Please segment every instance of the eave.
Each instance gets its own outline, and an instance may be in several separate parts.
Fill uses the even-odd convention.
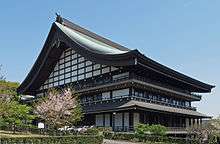
[[[215,87],[204,83],[194,79],[187,76],[160,64],[147,57],[142,54],[137,50],[131,50],[109,40],[95,34],[63,18],[58,17],[56,22],[53,23],[51,29],[41,52],[28,75],[27,76],[18,89],[18,93],[23,94],[27,94],[34,95],[36,90],[42,85],[54,68],[57,61],[61,55],[63,51],[67,48],[71,48],[81,55],[85,57],[89,60],[93,62],[106,65],[116,66],[128,66],[137,65],[137,64],[141,65],[146,69],[150,69],[158,73],[184,83],[193,87],[197,87],[197,92],[211,92],[211,89]],[[109,54],[102,53],[92,50],[86,45],[74,39],[67,34],[61,27],[65,27],[65,29],[72,30],[80,33],[107,45],[112,48],[116,51],[125,51],[127,52],[116,54]],[[62,25],[60,28],[59,25]]]

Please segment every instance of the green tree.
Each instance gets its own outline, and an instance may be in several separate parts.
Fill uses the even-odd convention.
[[[3,126],[12,128],[15,130],[16,127],[26,126],[30,124],[34,118],[34,115],[31,114],[32,108],[26,105],[19,103],[19,97],[17,94],[16,90],[19,85],[19,83],[15,82],[9,82],[4,80],[0,80],[0,124],[1,128]]]
[[[1,121],[3,126],[8,126],[13,129],[14,131],[16,127],[26,127],[30,125],[32,121],[35,117],[35,116],[31,114],[31,110],[32,108],[26,105],[23,105],[16,101],[13,100],[9,102],[5,102],[4,105],[7,109],[4,108],[5,110],[3,114],[3,115],[0,116]]]

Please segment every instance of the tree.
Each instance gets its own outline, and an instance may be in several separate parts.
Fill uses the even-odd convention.
[[[16,101],[5,102],[4,106],[6,106],[4,113],[0,116],[1,122],[3,126],[7,126],[11,127],[15,132],[15,128],[18,127],[25,127],[30,125],[32,121],[35,117],[35,116],[31,114],[31,107],[27,106],[28,105],[23,105]]]
[[[199,142],[200,143],[206,142],[207,143],[217,143],[217,137],[220,133],[219,130],[220,132],[220,120],[218,117],[217,119],[213,119],[209,120],[208,121],[203,123],[202,125],[193,127],[191,128],[189,128],[189,133],[194,134],[195,134],[195,135]]]
[[[3,95],[11,96],[12,97],[17,96],[17,92],[16,91],[19,85],[19,83],[17,82],[12,82],[4,80],[0,80],[0,94]]]
[[[30,124],[35,117],[35,116],[31,114],[32,108],[26,105],[19,103],[19,97],[17,94],[16,90],[19,85],[19,83],[13,82],[9,82],[4,80],[0,80],[0,126],[4,126],[11,127],[14,131],[16,127],[26,126]]]
[[[1,73],[2,67],[2,65],[0,65],[0,80],[5,80],[5,76]]]
[[[46,123],[56,129],[60,127],[68,125],[69,126],[73,125],[80,121],[82,117],[82,112],[81,107],[78,101],[78,94],[69,88],[64,88],[64,90],[54,90],[56,89],[49,90],[48,95],[47,97],[43,98],[38,102],[35,104],[35,108],[34,112],[36,113],[38,117],[44,120],[45,120]]]

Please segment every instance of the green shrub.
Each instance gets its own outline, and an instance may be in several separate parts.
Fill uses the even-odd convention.
[[[160,136],[165,136],[166,134],[167,128],[165,126],[159,125],[154,125],[142,124],[138,124],[135,129],[135,133],[140,137],[141,137],[146,134],[150,134]]]
[[[87,129],[84,133],[84,134],[89,135],[98,135],[99,134],[99,130],[96,128],[91,128]]]
[[[98,127],[96,128],[100,131],[98,132],[111,132],[112,131],[112,127]]]
[[[165,126],[159,125],[151,125],[149,129],[150,129],[150,133],[154,135],[162,136],[166,135],[167,128]]]
[[[19,143],[26,144],[60,144],[102,144],[103,142],[103,137],[101,136],[85,136],[79,135],[81,136],[63,136],[45,137],[22,137],[4,138],[0,138],[0,140],[1,144],[19,144]]]
[[[147,134],[141,134],[129,133],[115,132],[117,133],[111,132],[103,132],[103,135],[105,139],[122,140],[130,141],[135,142],[155,142],[172,144],[186,144],[190,143],[192,144],[196,144],[198,143],[197,140],[188,139],[180,138],[171,137],[155,135]]]

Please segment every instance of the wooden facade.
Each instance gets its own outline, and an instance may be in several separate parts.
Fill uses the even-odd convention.
[[[98,126],[111,127],[116,131],[127,131],[132,130],[137,123],[160,124],[169,127],[186,127],[201,123],[201,119],[210,117],[196,111],[196,108],[191,105],[192,101],[201,101],[201,96],[195,93],[209,93],[214,86],[196,80],[162,65],[143,55],[137,50],[131,50],[120,45],[95,34],[59,16],[53,24],[43,48],[34,65],[24,81],[17,90],[21,94],[33,95],[37,97],[44,96],[49,88],[55,87],[60,88],[70,85],[75,88],[79,94],[80,92],[81,104],[85,113],[85,118],[82,124],[87,125],[94,125]]]

